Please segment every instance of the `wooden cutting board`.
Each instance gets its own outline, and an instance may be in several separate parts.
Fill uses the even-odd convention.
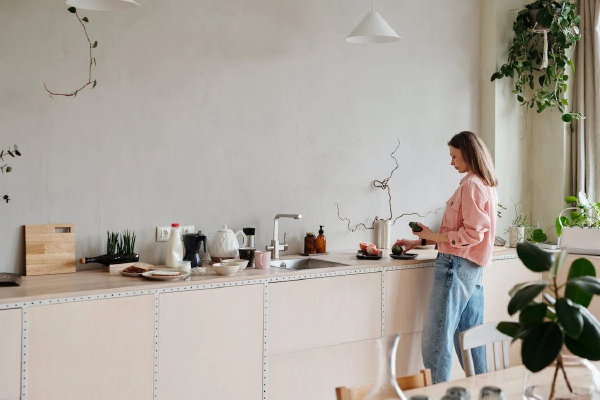
[[[26,275],[40,275],[76,272],[75,243],[74,226],[71,224],[52,224],[48,225],[25,225],[25,249]]]

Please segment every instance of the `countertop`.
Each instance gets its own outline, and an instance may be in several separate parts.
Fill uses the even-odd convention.
[[[398,269],[430,266],[437,255],[437,250],[430,249],[410,251],[419,254],[414,260],[396,260],[389,257],[389,251],[384,250],[384,254],[380,260],[360,260],[356,258],[356,250],[334,252],[321,256],[309,256],[314,258],[346,264],[347,266],[301,270],[284,270],[279,268],[263,269],[256,269],[248,268],[232,276],[220,276],[211,271],[204,275],[194,275],[185,280],[171,281],[152,281],[139,277],[126,277],[101,270],[80,271],[74,273],[37,276],[23,276],[21,286],[15,287],[0,287],[0,305],[4,305],[38,301],[59,298],[77,297],[135,291],[139,291],[174,288],[195,285],[217,285],[232,282],[249,282],[257,280],[268,280],[276,281],[280,278],[286,279],[295,278],[300,279],[304,276],[326,276],[333,273],[342,274],[359,269],[388,268]],[[511,258],[516,257],[516,250],[497,246],[494,250],[494,258]],[[300,258],[304,256],[287,254],[280,259]]]

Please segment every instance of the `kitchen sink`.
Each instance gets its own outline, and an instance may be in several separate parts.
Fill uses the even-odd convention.
[[[298,259],[274,260],[269,264],[273,267],[285,269],[290,270],[299,270],[310,269],[327,268],[334,267],[349,266],[346,264],[323,260],[307,258],[302,258]]]

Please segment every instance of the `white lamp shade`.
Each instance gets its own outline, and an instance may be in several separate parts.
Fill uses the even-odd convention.
[[[401,39],[398,35],[382,17],[377,11],[370,11],[365,17],[350,34],[345,40],[351,43],[384,43],[397,41]]]
[[[120,10],[137,7],[138,3],[134,0],[66,0],[66,4],[74,7],[78,9],[92,10],[103,11],[109,11]]]

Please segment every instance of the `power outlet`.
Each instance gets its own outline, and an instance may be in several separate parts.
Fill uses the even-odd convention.
[[[194,225],[186,225],[181,227],[182,236],[184,234],[193,233],[197,233],[197,232]]]
[[[168,241],[169,237],[170,237],[171,227],[169,226],[157,226],[156,229],[156,242],[163,242]]]
[[[164,242],[169,240],[171,231],[171,226],[156,226],[156,242]],[[181,226],[181,230],[182,234],[192,233],[196,233],[195,226],[193,225],[184,225],[186,226]]]

